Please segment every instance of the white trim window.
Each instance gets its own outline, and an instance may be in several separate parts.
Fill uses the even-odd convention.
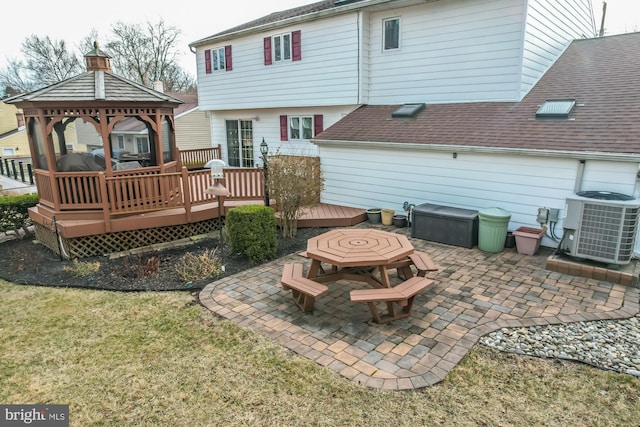
[[[122,150],[126,149],[125,148],[125,140],[123,135],[118,135],[117,138],[118,148]]]
[[[289,116],[289,138],[292,140],[309,140],[313,138],[313,116]]]
[[[276,62],[288,61],[292,59],[292,38],[291,33],[285,33],[272,36],[273,56],[273,61]]]
[[[400,20],[399,16],[394,18],[383,19],[383,51],[387,51],[399,49],[400,45]]]
[[[225,57],[226,59],[225,52],[225,47],[220,47],[211,50],[212,58],[212,71],[226,71]]]

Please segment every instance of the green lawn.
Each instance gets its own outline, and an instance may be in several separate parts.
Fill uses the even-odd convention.
[[[442,384],[416,392],[391,392],[371,390],[354,384],[327,369],[295,355],[254,332],[219,319],[195,302],[195,297],[187,293],[124,293],[22,286],[0,281],[0,403],[70,403],[71,426],[284,426],[318,425],[327,426],[391,425],[500,426],[636,426],[640,424],[639,378],[609,373],[578,364],[505,355],[480,347],[470,353]]]

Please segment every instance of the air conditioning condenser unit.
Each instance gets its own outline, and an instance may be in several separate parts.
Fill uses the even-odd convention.
[[[640,200],[622,194],[598,191],[589,191],[576,194],[566,198],[566,216],[563,223],[564,234],[560,249],[571,256],[612,264],[629,264],[633,256],[640,211]]]

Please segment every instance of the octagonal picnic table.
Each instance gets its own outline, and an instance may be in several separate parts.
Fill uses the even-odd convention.
[[[320,283],[344,279],[349,280],[364,281],[375,287],[391,287],[388,272],[391,269],[399,268],[411,275],[411,269],[407,268],[409,255],[413,253],[414,249],[406,236],[376,229],[336,229],[309,239],[306,254],[312,261],[306,277]],[[322,268],[322,263],[330,264],[331,268],[326,271]]]

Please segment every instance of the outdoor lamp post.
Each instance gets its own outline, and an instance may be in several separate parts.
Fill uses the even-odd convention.
[[[218,216],[220,231],[220,238],[219,243],[221,246],[222,238],[222,210],[221,197],[225,197],[230,195],[230,192],[217,180],[224,179],[224,174],[223,170],[225,163],[219,159],[214,159],[207,162],[204,166],[211,169],[211,177],[214,184],[205,190],[205,193],[216,196],[218,204]]]
[[[268,187],[268,156],[267,158],[268,150],[268,145],[265,141],[264,136],[260,145],[260,152],[262,156],[263,164],[264,183],[265,199],[265,205],[270,207],[270,203]]]

